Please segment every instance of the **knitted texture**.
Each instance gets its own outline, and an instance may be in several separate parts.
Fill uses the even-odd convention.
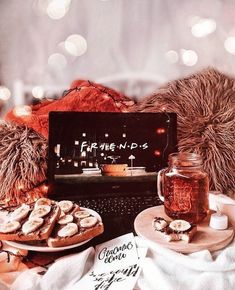
[[[78,80],[73,82],[70,89],[65,93],[65,96],[57,100],[51,101],[47,100],[43,101],[39,104],[31,107],[32,113],[26,116],[17,116],[14,114],[14,110],[10,111],[6,116],[5,119],[18,124],[22,124],[26,125],[31,128],[32,128],[46,138],[48,138],[48,116],[50,111],[70,111],[93,112],[121,112],[128,111],[130,107],[134,105],[134,101],[133,101],[122,94],[114,90],[92,82],[82,80]]]

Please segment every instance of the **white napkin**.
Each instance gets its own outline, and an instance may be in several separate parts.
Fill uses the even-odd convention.
[[[11,290],[70,290],[73,284],[76,282],[84,275],[88,272],[93,264],[94,258],[94,248],[91,247],[80,253],[69,255],[59,259],[51,266],[44,276],[36,274],[42,270],[40,267],[25,271],[16,279],[12,286]]]

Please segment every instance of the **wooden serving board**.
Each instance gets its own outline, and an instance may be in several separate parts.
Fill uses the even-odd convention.
[[[168,221],[173,220],[167,216],[164,211],[164,205],[149,208],[141,212],[136,218],[134,222],[135,233],[136,232],[138,236],[142,237],[163,246],[181,253],[191,253],[207,249],[207,250],[212,251],[218,250],[223,248],[227,246],[233,239],[234,235],[234,231],[232,226],[225,230],[216,230],[209,227],[209,216],[207,219],[197,226],[198,230],[189,244],[184,241],[176,241],[168,242],[164,239],[163,234],[157,231],[153,228],[152,223],[154,217],[162,217]]]

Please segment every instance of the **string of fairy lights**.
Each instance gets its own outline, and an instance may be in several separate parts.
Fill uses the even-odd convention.
[[[47,65],[50,70],[55,73],[59,71],[62,72],[72,64],[76,60],[87,52],[89,43],[84,35],[74,33],[66,36],[63,41],[56,44],[55,51],[48,56]],[[193,38],[198,40],[207,38],[214,34],[215,38],[217,36],[221,38],[225,52],[235,55],[235,32],[233,27],[221,36],[222,35],[217,35],[219,32],[221,23],[215,17],[207,17],[196,15],[190,15],[186,21],[189,33]],[[34,0],[33,7],[40,15],[48,17],[52,21],[62,21],[70,13],[73,1],[71,0]],[[200,53],[195,49],[191,49],[189,44],[187,49],[183,47],[176,49],[172,49],[165,51],[163,57],[168,64],[188,67],[192,67],[199,63],[200,63]],[[16,96],[15,91],[1,84],[0,89],[0,102],[5,105],[11,98],[14,99],[19,97],[20,93]],[[41,100],[47,96],[47,89],[38,83],[30,88],[32,97],[36,100]],[[23,99],[19,105],[15,101],[11,102],[16,105],[15,111],[16,115],[27,115],[31,114],[30,107],[25,104]],[[96,0],[105,3],[113,0]]]
[[[15,257],[18,258],[24,262],[29,263],[35,267],[39,267],[45,269],[39,272],[37,273],[43,275],[47,271],[49,267],[54,261],[50,261],[49,263],[40,264],[36,262],[31,258],[25,255],[20,254],[19,252],[17,253],[4,249],[4,246],[2,241],[0,239],[0,253],[5,253],[7,257],[7,263],[9,263],[11,262],[11,258]]]

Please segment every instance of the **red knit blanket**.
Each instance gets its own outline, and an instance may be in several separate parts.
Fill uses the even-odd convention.
[[[127,97],[121,93],[97,83],[85,80],[78,80],[73,82],[70,89],[65,93],[63,97],[57,100],[45,100],[37,105],[31,106],[32,112],[30,115],[24,116],[16,116],[13,110],[7,113],[5,119],[13,122],[18,124],[22,124],[26,125],[42,135],[48,139],[48,116],[50,111],[76,111],[87,112],[91,111],[96,112],[123,112],[128,111],[130,107],[134,105],[134,101]]]

